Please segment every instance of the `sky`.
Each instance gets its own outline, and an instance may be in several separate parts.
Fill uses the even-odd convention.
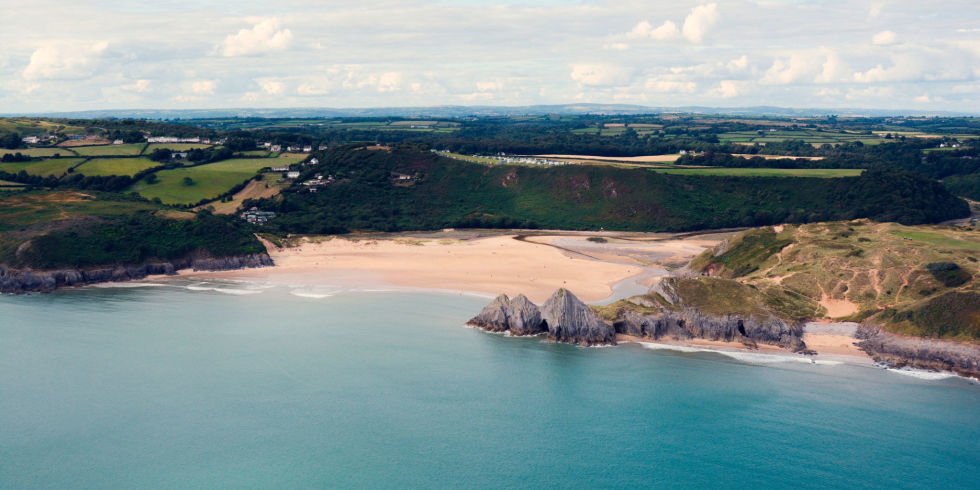
[[[666,106],[740,107],[762,105],[804,108],[852,108],[946,110],[980,113],[980,2],[975,0],[934,2],[895,0],[578,1],[368,0],[201,0],[195,1],[155,0],[0,0],[0,113],[114,109],[369,107],[614,103]]]

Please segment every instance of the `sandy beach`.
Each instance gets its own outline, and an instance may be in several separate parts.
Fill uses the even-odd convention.
[[[707,235],[684,238],[661,234],[601,234],[559,232],[511,233],[447,231],[430,233],[374,234],[296,238],[283,248],[265,242],[275,267],[211,273],[188,272],[188,276],[251,280],[300,286],[395,287],[455,291],[493,295],[504,293],[511,295],[523,293],[536,302],[542,302],[559,287],[567,288],[587,302],[605,301],[645,292],[651,283],[700,252],[718,243],[725,235]]]
[[[189,278],[238,280],[313,289],[397,288],[444,291],[492,296],[502,293],[510,295],[524,294],[540,305],[559,287],[568,288],[587,303],[604,304],[648,291],[652,284],[688,262],[693,257],[728,237],[730,233],[680,235],[645,233],[529,232],[509,232],[445,230],[441,232],[380,233],[327,236],[295,237],[280,246],[264,241],[275,267],[217,272],[190,272],[180,274]],[[809,349],[819,352],[815,359],[870,364],[870,359],[854,345],[856,324],[825,322],[814,322],[807,325],[804,339]],[[776,346],[762,345],[752,350],[740,344],[696,339],[681,341],[643,339],[619,336],[619,342],[675,346],[683,348],[801,357]]]

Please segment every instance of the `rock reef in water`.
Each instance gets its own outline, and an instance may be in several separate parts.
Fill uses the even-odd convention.
[[[567,290],[560,289],[540,308],[521,294],[513,299],[501,294],[489,304],[475,317],[468,322],[469,325],[493,332],[508,332],[514,335],[535,335],[547,333],[548,337],[555,341],[587,346],[615,344],[615,331],[592,311],[593,310]]]
[[[171,275],[182,269],[191,269],[195,271],[215,271],[262,267],[275,265],[269,255],[263,254],[217,258],[205,258],[181,260],[169,262],[156,262],[143,264],[85,269],[38,270],[8,268],[0,264],[0,293],[49,292],[61,287],[80,286],[105,282],[117,282],[141,279],[151,275]]]
[[[895,368],[907,367],[926,370],[954,372],[963,376],[980,379],[980,345],[969,343],[944,340],[908,337],[886,332],[874,325],[864,324],[858,328],[857,337],[863,340],[856,344],[876,361]]]
[[[568,290],[559,289],[539,308],[522,295],[511,299],[505,295],[498,296],[467,324],[492,332],[508,332],[514,335],[527,335],[546,334],[554,341],[585,346],[616,345],[616,333],[654,340],[667,338],[676,340],[703,339],[740,343],[753,347],[760,343],[779,346],[794,351],[805,350],[802,323],[789,324],[778,318],[760,318],[736,315],[708,315],[692,308],[670,309],[648,302],[636,305],[643,313],[625,307],[615,311],[615,320],[611,323],[606,321]],[[636,300],[643,302],[644,298],[640,297]]]
[[[740,342],[750,347],[760,344],[775,345],[796,352],[807,348],[802,340],[804,331],[802,323],[788,324],[784,321],[775,317],[764,319],[734,315],[708,315],[690,307],[678,311],[662,310],[655,313],[641,314],[625,308],[618,311],[614,326],[617,333],[654,340],[662,339],[685,340],[694,338],[730,342]]]
[[[549,338],[558,342],[570,343],[587,346],[602,345],[615,345],[615,330],[598,316],[591,308],[567,290],[563,288],[556,291],[545,303],[541,308],[543,321],[546,325]]]

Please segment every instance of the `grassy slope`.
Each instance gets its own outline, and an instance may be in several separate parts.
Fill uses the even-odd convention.
[[[568,229],[679,230],[748,226],[782,221],[821,220],[871,216],[884,219],[898,217],[919,222],[937,217],[925,213],[968,212],[965,204],[949,196],[939,184],[908,178],[864,174],[860,177],[829,179],[759,177],[748,178],[665,175],[647,170],[571,165],[544,168],[540,167],[476,164],[398,148],[391,151],[333,151],[313,172],[336,176],[340,182],[326,186],[316,193],[294,192],[285,194],[284,202],[266,204],[268,208],[285,213],[276,223],[283,231],[303,233],[333,231],[339,228],[384,230],[429,229],[457,226],[531,226]],[[391,171],[417,176],[417,181],[399,186],[390,179]]]
[[[863,170],[859,169],[791,169],[769,168],[665,168],[651,170],[656,172],[679,175],[706,175],[729,176],[758,177],[803,177],[826,178],[849,177],[860,175]]]
[[[892,223],[845,222],[787,226],[778,233],[771,228],[750,231],[740,235],[725,246],[697,257],[689,266],[694,272],[704,272],[750,284],[762,290],[798,293],[815,303],[827,298],[849,301],[858,307],[857,319],[870,317],[892,331],[912,335],[972,340],[980,340],[980,249],[980,230],[937,226],[904,226]],[[777,309],[786,308],[774,303]],[[956,264],[944,268],[942,264]]]
[[[81,158],[58,158],[38,161],[11,163],[0,163],[0,171],[4,171],[10,173],[17,173],[24,169],[29,175],[43,176],[52,176],[59,177],[63,175],[70,169],[85,160]]]
[[[135,264],[154,259],[172,260],[198,254],[219,257],[263,252],[264,248],[240,222],[211,216],[183,215],[176,217],[159,205],[111,194],[72,192],[47,192],[33,191],[0,197],[0,207],[5,211],[0,216],[0,265],[39,268],[83,267],[122,264]]]
[[[110,176],[114,175],[127,176],[132,176],[141,171],[161,165],[147,158],[93,158],[75,169],[75,172],[88,176]]]
[[[193,204],[205,199],[215,198],[253,177],[262,168],[276,166],[287,161],[295,161],[295,159],[267,158],[257,159],[233,159],[211,164],[183,168],[163,170],[155,173],[158,179],[158,183],[150,184],[142,181],[135,185],[132,190],[149,199],[158,198],[163,202],[169,204]],[[183,181],[185,177],[191,178],[194,183],[186,186]]]
[[[112,145],[84,146],[71,147],[77,154],[83,156],[135,156],[140,155],[146,145],[143,143],[138,143],[134,144]]]

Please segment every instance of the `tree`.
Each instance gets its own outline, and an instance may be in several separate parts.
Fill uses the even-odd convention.
[[[159,180],[156,174],[151,173],[145,178],[145,182],[150,185],[158,183]]]
[[[191,186],[195,185],[195,181],[190,177],[189,176],[185,176],[182,180],[182,184],[185,186]]]

